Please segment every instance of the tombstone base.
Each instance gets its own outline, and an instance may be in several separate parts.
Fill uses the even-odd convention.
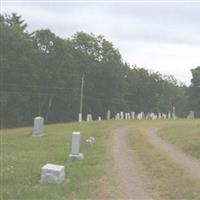
[[[45,135],[43,133],[37,134],[32,133],[32,137],[41,137]]]
[[[79,160],[83,160],[84,159],[84,155],[81,153],[77,154],[69,154],[68,158],[66,159],[70,162]]]

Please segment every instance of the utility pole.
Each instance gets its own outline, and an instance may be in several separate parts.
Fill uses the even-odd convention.
[[[81,81],[81,89],[80,102],[80,107],[79,118],[79,122],[83,121],[82,120],[82,115],[83,101],[83,95],[84,81],[84,76],[83,74]]]

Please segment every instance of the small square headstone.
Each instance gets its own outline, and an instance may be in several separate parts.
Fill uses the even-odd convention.
[[[43,184],[56,184],[60,183],[65,180],[65,173],[64,166],[60,165],[50,164],[49,163],[45,165],[41,168],[41,178],[40,182]]]

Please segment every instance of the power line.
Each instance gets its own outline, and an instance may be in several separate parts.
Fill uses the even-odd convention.
[[[50,87],[41,85],[37,84],[39,85],[34,84],[28,85],[19,85],[19,82],[18,84],[10,83],[5,83],[1,84],[2,88],[4,86],[11,86],[16,87],[20,86],[27,87],[34,89],[36,88],[50,90],[48,89],[63,90],[80,90],[79,88],[71,87],[66,87],[52,86]]]

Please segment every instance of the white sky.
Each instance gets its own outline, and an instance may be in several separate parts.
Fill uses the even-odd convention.
[[[146,1],[142,3],[130,2],[90,2],[77,2],[73,3],[61,1],[26,1],[22,2],[16,1],[3,0],[1,6],[1,12],[6,13],[16,12],[21,15],[28,25],[28,29],[31,31],[39,29],[49,28],[53,32],[63,38],[67,38],[79,31],[91,32],[97,35],[104,35],[109,41],[113,42],[114,46],[121,52],[123,60],[127,61],[131,65],[135,64],[139,67],[161,72],[163,74],[171,74],[175,76],[177,80],[189,85],[191,77],[190,69],[200,66],[200,2],[195,2],[185,3],[180,1],[172,2],[158,2]]]

